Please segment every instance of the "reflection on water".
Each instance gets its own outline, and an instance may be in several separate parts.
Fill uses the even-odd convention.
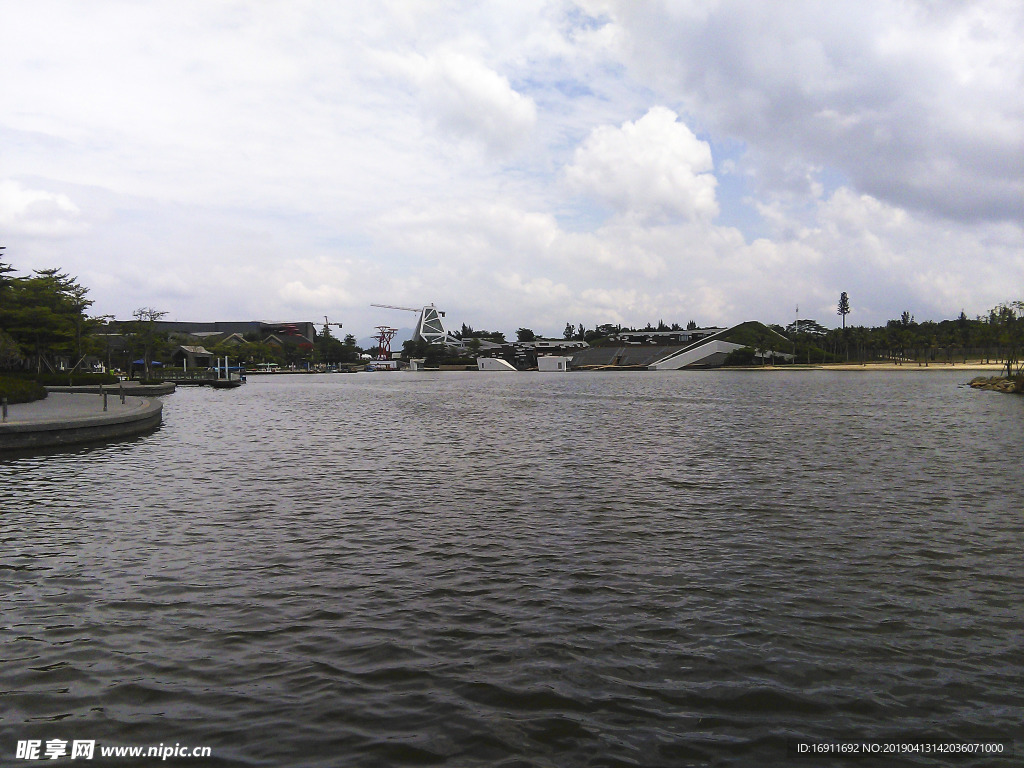
[[[105,744],[211,745],[214,765],[721,765],[788,765],[786,739],[1019,738],[1022,616],[1020,447],[1024,442],[1024,400],[959,387],[969,374],[700,373],[669,374],[387,374],[255,377],[236,391],[184,389],[166,399],[163,428],[137,441],[0,461],[0,582],[5,607],[0,632],[0,762],[9,762],[18,739],[95,739]],[[955,765],[994,765],[993,758],[959,757]],[[944,764],[920,755],[906,764]]]

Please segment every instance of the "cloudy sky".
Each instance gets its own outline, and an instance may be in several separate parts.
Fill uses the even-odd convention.
[[[731,324],[751,318],[787,324],[796,312],[835,327],[839,292],[850,293],[851,323],[876,325],[909,309],[919,320],[980,314],[999,302],[1024,298],[1024,5],[1017,0],[785,0],[572,0],[309,2],[158,2],[0,0],[0,243],[16,269],[61,266],[90,288],[94,312],[126,318],[137,307],[154,307],[179,320],[315,320],[326,315],[360,337],[379,324],[411,325],[412,315],[369,307],[372,302],[411,306],[434,302],[457,324],[509,331],[523,325],[559,336],[566,322]]]

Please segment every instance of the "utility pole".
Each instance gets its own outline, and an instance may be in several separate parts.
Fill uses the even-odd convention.
[[[794,326],[795,328],[793,342],[793,361],[795,365],[797,362],[797,351],[796,336],[800,333],[799,316],[799,305],[797,304],[795,308],[795,322]]]

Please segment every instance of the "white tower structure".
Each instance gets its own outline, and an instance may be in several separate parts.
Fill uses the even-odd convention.
[[[462,346],[462,341],[453,336],[445,327],[443,320],[445,313],[437,309],[435,305],[432,303],[419,309],[380,304],[372,304],[370,306],[408,311],[418,313],[419,317],[415,329],[414,338],[422,340],[430,344],[443,344],[453,346]]]

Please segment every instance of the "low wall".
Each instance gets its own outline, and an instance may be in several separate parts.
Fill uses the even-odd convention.
[[[127,413],[103,414],[71,418],[4,423],[0,423],[0,452],[46,448],[123,438],[149,431],[159,426],[162,420],[162,405],[161,401],[139,398],[137,407]]]
[[[165,382],[158,384],[139,384],[135,382],[126,382],[123,386],[125,396],[155,396],[172,394],[177,390],[174,382]],[[45,386],[47,392],[70,393],[81,393],[90,394],[104,391],[110,394],[118,395],[122,389],[122,385],[116,384],[110,384],[99,386],[95,385],[87,386]]]

